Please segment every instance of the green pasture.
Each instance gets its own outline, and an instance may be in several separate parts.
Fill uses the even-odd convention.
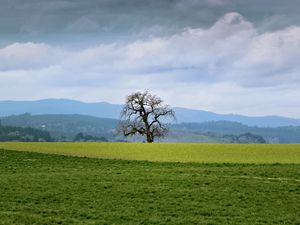
[[[57,224],[70,225],[124,225],[147,224],[171,225],[176,224],[227,225],[300,225],[300,164],[255,164],[189,163],[133,161],[75,157],[20,151],[0,150],[0,225],[52,225]],[[89,147],[87,152],[101,154],[101,148],[109,145],[95,144],[23,144],[19,143],[19,148],[37,151],[44,151],[48,147],[57,153],[63,153],[54,146],[60,146],[64,153],[73,154],[81,147]],[[150,148],[157,153],[156,147],[162,145],[119,145],[130,147],[123,150],[127,153],[138,146],[140,151]],[[166,151],[171,151],[175,146],[167,145]],[[114,149],[115,153],[122,149]]]
[[[300,144],[192,144],[158,143],[146,144],[148,143],[39,143],[1,142],[0,148],[14,150],[66,155],[73,156],[109,159],[142,160],[162,162],[189,162],[212,163],[293,163],[295,164],[300,163]]]

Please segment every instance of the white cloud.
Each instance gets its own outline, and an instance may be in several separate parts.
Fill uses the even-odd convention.
[[[230,112],[250,114],[279,114],[300,117],[300,106],[296,99],[300,94],[299,88],[300,82],[300,66],[298,62],[300,55],[300,27],[293,26],[280,30],[264,33],[259,33],[252,23],[248,22],[240,14],[232,12],[227,14],[208,29],[196,29],[188,28],[180,33],[168,37],[154,38],[127,43],[101,44],[71,51],[61,47],[54,47],[41,43],[15,43],[0,50],[0,83],[6,82],[12,86],[14,79],[17,83],[26,76],[26,81],[24,85],[15,85],[9,89],[1,85],[1,99],[18,98],[67,97],[90,101],[99,100],[122,102],[125,95],[134,90],[149,89],[159,94],[171,104],[217,111],[218,112]],[[31,91],[35,88],[45,90],[40,93]]]
[[[0,71],[13,70],[25,70],[35,68],[41,68],[53,65],[59,63],[64,54],[60,49],[54,48],[46,44],[42,43],[33,43],[27,42],[29,43],[15,43],[0,49]]]

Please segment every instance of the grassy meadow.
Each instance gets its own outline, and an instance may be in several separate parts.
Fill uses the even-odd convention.
[[[240,225],[281,224],[300,225],[300,172],[299,145],[238,145],[188,144],[139,144],[117,143],[0,143],[0,225],[63,224],[191,224],[218,225],[231,224]]]
[[[13,142],[0,142],[0,148],[21,151],[29,151],[53,154],[59,154],[73,156],[112,159],[135,160],[142,160],[164,162],[187,162],[210,163],[300,163],[300,144],[201,144],[157,143],[148,144],[142,143],[81,143],[45,143],[37,142],[33,143]]]

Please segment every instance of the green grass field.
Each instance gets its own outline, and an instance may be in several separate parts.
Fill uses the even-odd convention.
[[[300,144],[261,144],[257,145],[253,144],[178,144],[156,143],[151,144],[139,143],[26,143],[10,142],[4,143],[0,143],[0,148],[23,151],[28,151],[75,156],[111,159],[140,160],[167,162],[184,162],[219,163],[300,163]]]
[[[138,144],[104,143],[0,143],[0,147],[8,150],[0,150],[0,225],[63,224],[162,224],[246,225],[277,224],[300,225],[300,180],[299,145],[242,145],[178,144]],[[101,158],[136,159],[128,160],[99,159]],[[177,162],[149,162],[154,161],[179,161]],[[41,154],[36,152],[49,153],[56,154]],[[76,156],[91,156],[89,157],[71,157]]]

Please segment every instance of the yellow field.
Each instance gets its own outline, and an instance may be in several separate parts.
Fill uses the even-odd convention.
[[[300,144],[235,144],[192,144],[158,143],[149,144],[143,143],[32,143],[10,142],[1,142],[0,148],[5,149],[23,151],[28,151],[44,153],[68,155],[72,156],[87,157],[114,159],[139,160],[143,160],[167,162],[194,162],[217,163],[293,163],[297,164],[300,163]]]

